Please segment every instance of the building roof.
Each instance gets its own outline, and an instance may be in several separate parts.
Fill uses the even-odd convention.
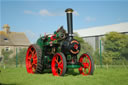
[[[85,37],[96,36],[105,35],[106,33],[113,32],[120,32],[121,33],[128,32],[128,22],[125,23],[115,24],[105,26],[101,26],[97,27],[87,28],[76,30],[73,31],[78,33],[80,37]]]
[[[0,31],[0,46],[22,46],[20,45],[25,46],[26,46],[30,45],[30,43],[28,39],[25,34],[26,33],[20,32],[11,32],[7,33],[3,31]]]

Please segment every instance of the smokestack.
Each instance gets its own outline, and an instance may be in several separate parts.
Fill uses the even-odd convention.
[[[72,16],[73,9],[69,8],[64,11],[67,13],[67,25],[69,38],[72,39],[73,37],[73,28],[72,21],[73,23]]]

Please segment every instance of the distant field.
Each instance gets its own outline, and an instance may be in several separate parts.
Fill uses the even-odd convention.
[[[85,76],[79,75],[79,73],[77,69],[76,68],[74,73],[73,71],[72,75],[70,70],[64,77],[55,77],[51,74],[53,73],[36,74],[32,75],[33,74],[27,74],[26,69],[24,68],[16,68],[12,69],[12,68],[10,69],[0,69],[1,70],[0,75],[0,81],[1,85],[128,85],[128,69],[126,68],[109,68],[108,70],[105,68],[97,68],[95,71],[93,76]]]

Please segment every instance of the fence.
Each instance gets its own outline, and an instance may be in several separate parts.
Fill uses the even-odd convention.
[[[16,49],[15,51],[9,50],[7,51],[3,49],[1,53],[3,54],[3,57],[1,57],[1,61],[0,61],[0,67],[2,67],[2,68],[10,68],[10,67],[25,67],[25,57],[26,57],[26,51],[28,50],[26,48],[20,49],[20,50]],[[15,52],[15,51],[17,51]]]
[[[128,66],[128,60],[124,58],[120,58],[120,59],[113,58],[109,59],[110,58],[103,58],[105,57],[101,55],[103,54],[100,54],[99,50],[98,50],[94,52],[93,53],[93,49],[89,46],[87,45],[89,44],[81,44],[82,47],[81,48],[80,54],[78,54],[78,58],[79,60],[79,56],[83,53],[89,53],[90,55],[91,57],[92,55],[95,64],[95,68],[104,67],[102,68],[117,67],[122,67],[127,68]],[[5,57],[0,59],[1,60],[0,63],[0,67],[4,68],[21,67],[25,67],[25,61],[26,53],[27,49],[23,49],[19,50],[16,50],[15,55],[14,53],[13,57],[10,58],[9,55],[7,57],[7,54],[10,54],[9,50],[8,52],[4,52]]]

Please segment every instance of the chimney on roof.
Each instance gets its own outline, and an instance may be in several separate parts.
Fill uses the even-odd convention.
[[[4,24],[3,29],[3,30],[5,33],[9,33],[10,31],[10,26],[8,24]]]

